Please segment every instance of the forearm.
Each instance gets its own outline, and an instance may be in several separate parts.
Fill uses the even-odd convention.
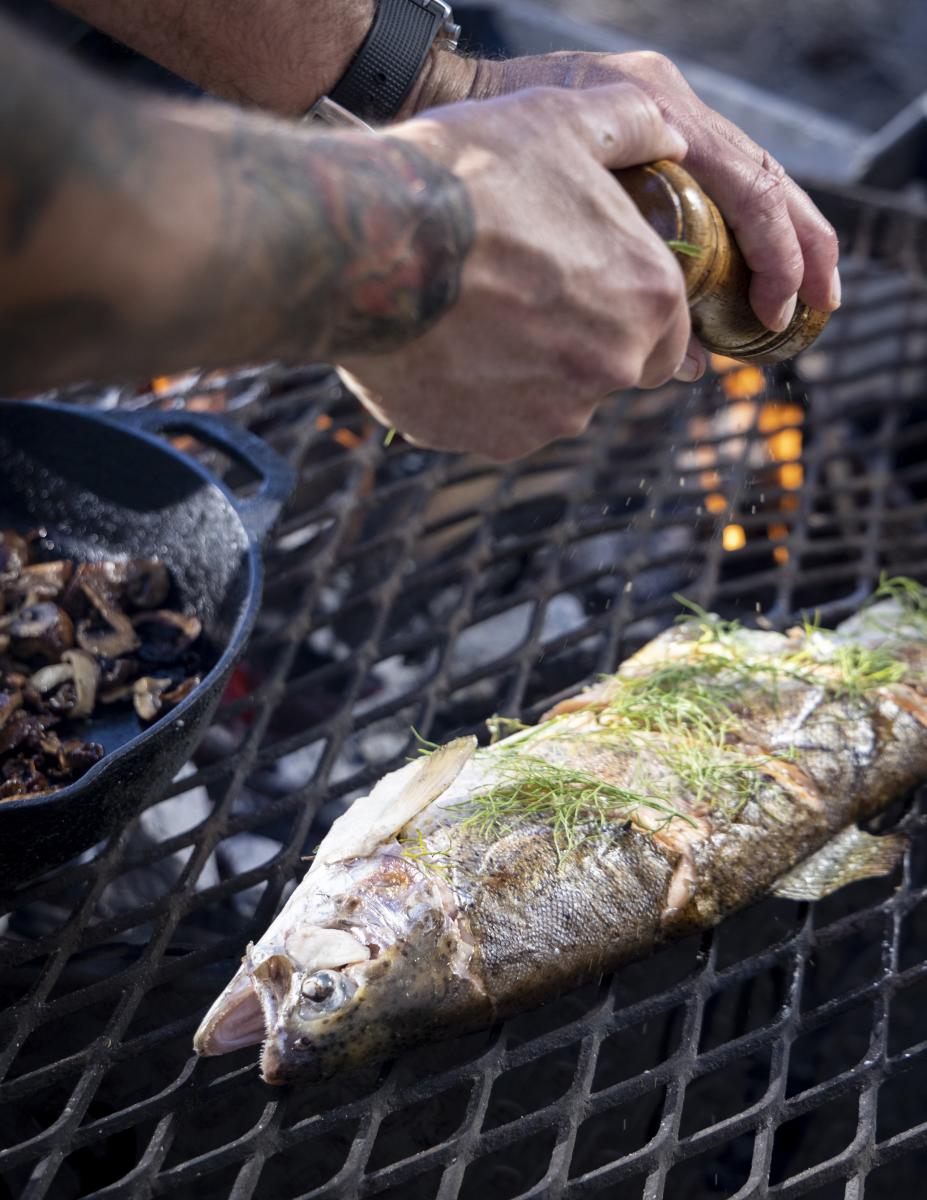
[[[212,106],[167,106],[121,94],[0,24],[0,388],[5,391],[46,387],[83,378],[110,379],[268,359],[308,360],[392,348],[416,337],[453,304],[472,232],[468,197],[456,178],[405,144],[368,135],[309,136],[290,126]]]
[[[375,0],[126,0],[57,0],[58,5],[216,96],[290,116],[299,115],[337,82],[365,37],[373,19]]]

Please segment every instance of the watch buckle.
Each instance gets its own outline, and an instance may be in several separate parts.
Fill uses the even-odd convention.
[[[445,0],[425,0],[423,6],[425,10],[441,17],[441,24],[433,44],[438,48],[452,51],[457,49],[461,32],[461,27],[454,20],[452,8]]]
[[[302,119],[305,122],[317,122],[335,128],[361,130],[374,133],[373,127],[326,95],[315,102]]]

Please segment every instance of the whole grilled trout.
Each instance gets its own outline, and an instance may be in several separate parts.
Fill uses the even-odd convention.
[[[927,777],[927,594],[894,580],[867,607],[832,633],[808,625],[787,635],[740,628],[704,614],[661,634],[611,676],[554,709],[542,722],[479,750],[474,739],[459,739],[394,771],[335,822],[301,883],[204,1019],[194,1041],[198,1053],[212,1056],[262,1041],[262,1075],[268,1083],[326,1076],[340,1069],[389,1057],[405,1046],[478,1029],[649,952],[663,940],[708,927],[772,889],[791,897],[819,896],[852,879],[890,871],[904,845],[900,836],[872,837],[855,826]]]

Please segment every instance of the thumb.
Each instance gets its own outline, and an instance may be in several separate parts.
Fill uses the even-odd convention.
[[[667,123],[655,102],[637,87],[629,83],[617,83],[569,93],[578,112],[578,125],[584,142],[595,158],[606,168],[613,169],[649,163],[659,159],[682,160],[688,151],[688,145],[684,137]]]

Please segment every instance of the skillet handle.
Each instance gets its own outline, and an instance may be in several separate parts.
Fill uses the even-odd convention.
[[[295,485],[296,473],[265,441],[234,423],[207,413],[176,411],[143,410],[116,414],[148,432],[158,434],[185,434],[193,436],[203,443],[223,452],[259,476],[259,487],[253,495],[245,497],[232,496],[232,501],[249,536],[258,544],[263,543]]]

